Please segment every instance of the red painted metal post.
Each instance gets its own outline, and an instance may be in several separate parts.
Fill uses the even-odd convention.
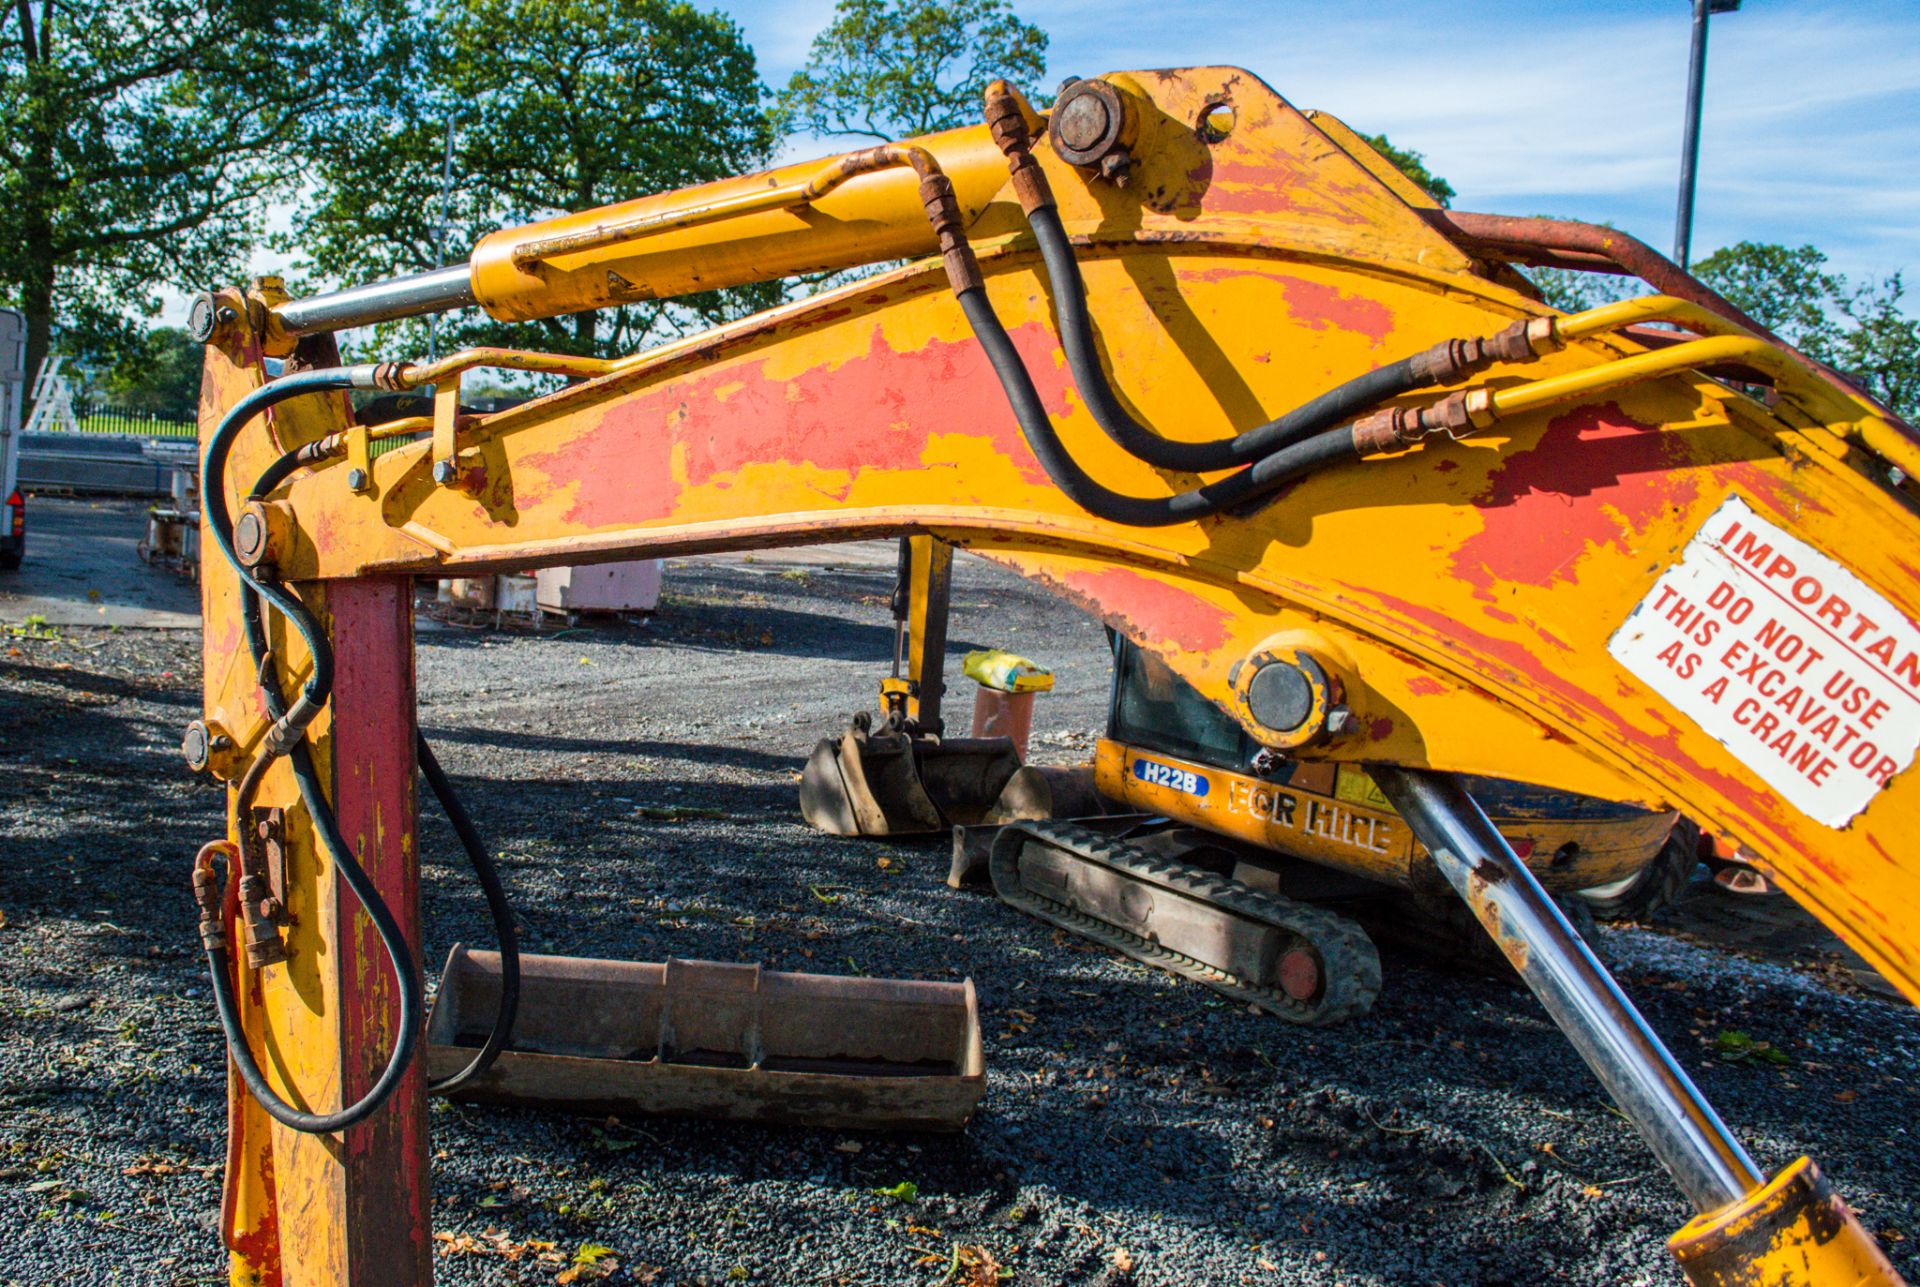
[[[395,915],[412,949],[411,968],[420,969],[421,934],[415,796],[415,712],[412,583],[409,577],[379,577],[327,583],[326,591],[336,663],[331,715],[334,799],[342,833]],[[372,1119],[346,1132],[339,1155],[343,1177],[347,1281],[372,1287],[408,1287],[431,1282],[430,1206],[424,1059],[417,1059],[397,1091]],[[399,1001],[381,940],[351,892],[339,891],[342,1100],[348,1103],[364,1094],[379,1076],[392,1045]]]

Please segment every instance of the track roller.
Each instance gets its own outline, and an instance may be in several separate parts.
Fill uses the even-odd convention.
[[[1359,925],[1331,912],[1260,891],[1073,824],[1037,820],[1008,824],[995,838],[989,863],[993,884],[1002,900],[1022,911],[1133,958],[1196,981],[1294,1024],[1327,1025],[1366,1013],[1380,988],[1380,964],[1373,944]]]

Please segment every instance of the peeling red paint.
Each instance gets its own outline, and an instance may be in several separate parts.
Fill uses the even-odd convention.
[[[1426,675],[1413,675],[1407,680],[1406,687],[1409,693],[1416,696],[1436,696],[1445,695],[1449,690],[1447,685],[1438,680]]]
[[[1451,559],[1456,577],[1475,588],[1475,596],[1492,603],[1497,586],[1516,583],[1542,587],[1577,582],[1577,565],[1594,547],[1607,546],[1628,554],[1632,536],[1675,508],[1692,504],[1699,484],[1676,457],[1677,445],[1660,433],[1626,415],[1616,404],[1583,407],[1552,420],[1534,447],[1505,457],[1488,475],[1486,491],[1476,499],[1483,530],[1462,543]]]
[[[877,328],[866,356],[775,380],[750,363],[673,379],[666,387],[628,396],[604,410],[600,424],[557,450],[528,458],[529,467],[578,484],[565,520],[591,527],[666,517],[677,507],[682,487],[673,469],[681,455],[686,486],[728,486],[747,465],[790,465],[846,474],[847,483],[834,498],[843,500],[855,476],[869,468],[908,470],[923,468],[932,435],[961,434],[984,438],[1032,484],[1046,484],[1048,478],[1028,447],[984,352],[976,343],[933,341],[913,351],[894,350]],[[1054,358],[1057,344],[1049,328],[1036,322],[1012,330],[1050,415],[1068,414],[1070,377]]]
[[[1377,300],[1341,291],[1335,287],[1292,277],[1275,277],[1287,299],[1289,310],[1296,320],[1314,330],[1336,329],[1365,335],[1378,347],[1395,328],[1392,311]]]
[[[411,580],[404,578],[367,578],[327,583],[336,650],[332,729],[335,804],[339,826],[400,925],[417,969],[421,942],[418,862],[414,846],[414,696]],[[430,1276],[427,1140],[423,1061],[416,1059],[393,1095],[370,1119],[343,1132],[340,1148],[342,1210],[338,1213],[349,1265],[376,1266],[381,1281],[426,1281]],[[340,1094],[347,1101],[367,1093],[385,1064],[397,1017],[397,993],[380,940],[359,901],[344,885],[337,892],[340,950],[333,962],[339,994]]]
[[[1092,572],[1072,572],[1064,577],[1067,592],[1081,599],[1110,622],[1124,622],[1136,635],[1187,651],[1212,652],[1226,645],[1233,637],[1233,616],[1226,610],[1182,588],[1125,567],[1114,567]]]
[[[1778,800],[1769,792],[1757,791],[1744,781],[1700,763],[1680,748],[1677,730],[1655,709],[1646,710],[1667,729],[1658,735],[1627,722],[1616,705],[1605,705],[1514,641],[1480,633],[1460,618],[1377,591],[1348,586],[1358,600],[1368,599],[1399,619],[1398,624],[1433,647],[1470,658],[1473,668],[1523,692],[1570,723],[1608,730],[1617,746],[1630,747],[1649,762],[1668,762],[1681,776],[1698,782],[1752,819],[1765,823],[1783,838],[1796,830],[1781,813]]]
[[[1793,483],[1792,478],[1783,478],[1763,467],[1747,461],[1734,461],[1715,466],[1713,472],[1716,480],[1740,491],[1763,513],[1769,512],[1789,527],[1806,513],[1831,514],[1830,510]]]
[[[1394,315],[1389,307],[1375,299],[1342,291],[1336,287],[1292,276],[1276,274],[1270,268],[1250,269],[1225,264],[1182,274],[1187,281],[1215,283],[1245,276],[1280,287],[1293,321],[1316,331],[1339,330],[1366,335],[1376,348],[1394,331]],[[1266,360],[1263,354],[1254,360]]]

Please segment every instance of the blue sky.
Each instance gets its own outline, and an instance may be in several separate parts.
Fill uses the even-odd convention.
[[[1688,0],[1415,0],[1409,3],[1289,3],[1267,0],[1014,0],[1019,13],[1050,33],[1049,80],[1113,70],[1226,62],[1249,68],[1299,107],[1328,110],[1364,132],[1385,132],[1399,145],[1416,149],[1458,190],[1458,208],[1610,221],[1665,251],[1671,246],[1690,27]],[[1849,276],[1878,276],[1904,269],[1920,302],[1920,0],[1747,0],[1739,12],[1712,20],[1694,252],[1743,239],[1816,244]],[[812,36],[831,19],[833,0],[702,0],[733,15],[757,50],[766,81],[778,86],[804,58]]]

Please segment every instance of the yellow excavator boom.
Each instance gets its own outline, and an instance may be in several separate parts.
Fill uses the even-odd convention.
[[[1910,997],[1920,1000],[1920,774],[1920,528],[1912,482],[1920,447],[1898,418],[1612,230],[1434,211],[1343,125],[1303,114],[1245,70],[1202,68],[1110,75],[1071,86],[1044,118],[999,85],[979,126],[494,233],[458,268],[303,301],[262,284],[202,300],[208,547],[235,553],[205,569],[206,667],[200,761],[236,787],[229,843],[241,858],[260,808],[285,819],[280,959],[237,974],[241,1024],[277,1094],[323,1111],[370,1095],[407,1020],[343,853],[351,851],[416,948],[410,578],[905,534],[931,535],[1011,568],[1107,622],[1237,719],[1255,741],[1299,759],[1364,764],[1627,1110],[1702,1213],[1676,1246],[1690,1274],[1741,1264],[1767,1282],[1898,1280],[1810,1163],[1766,1181],[1451,778],[1491,776],[1689,815],[1728,837]],[[410,1071],[338,1148],[270,1118],[236,1081],[227,1227],[239,1281],[425,1281],[424,1090]],[[914,262],[654,350],[608,362],[499,351],[341,369],[328,331],[471,302],[511,321],[902,257]],[[1542,303],[1514,262],[1640,273],[1656,288],[1647,299],[1566,317]],[[461,375],[482,365],[551,372],[570,382],[531,403],[479,417],[459,410]],[[380,431],[353,423],[345,387],[436,390],[433,416]],[[263,629],[281,680],[261,693],[247,603],[258,592],[273,610]],[[319,693],[313,645],[273,596],[296,598],[337,652]],[[400,430],[426,436],[376,456],[369,441]],[[267,942],[243,898],[228,922]],[[1339,390],[1328,419],[1303,410]]]

